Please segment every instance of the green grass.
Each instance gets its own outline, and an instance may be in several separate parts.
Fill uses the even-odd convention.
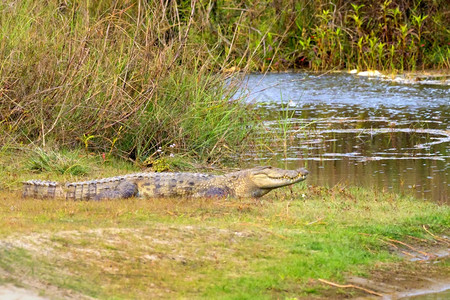
[[[450,215],[450,208],[408,197],[357,188],[307,188],[305,184],[299,184],[291,191],[284,189],[270,193],[260,201],[231,199],[227,200],[203,199],[135,199],[95,202],[22,199],[16,194],[0,193],[0,217],[1,267],[12,278],[24,277],[102,299],[119,299],[156,297],[181,298],[267,299],[272,298],[309,297],[326,293],[328,288],[317,282],[319,278],[343,282],[348,275],[368,276],[376,265],[401,261],[398,254],[392,252],[389,243],[396,244],[392,240],[405,242],[419,248],[435,245],[436,241],[422,226],[434,234],[448,234]],[[414,251],[398,244],[399,248],[416,255]],[[417,246],[417,239],[421,239],[421,245]]]
[[[89,169],[84,161],[85,157],[81,155],[77,152],[68,153],[68,152],[59,153],[54,151],[45,151],[41,149],[36,149],[29,159],[27,163],[27,168],[33,171],[40,172],[53,172],[61,174],[82,175],[86,175],[89,173]]]

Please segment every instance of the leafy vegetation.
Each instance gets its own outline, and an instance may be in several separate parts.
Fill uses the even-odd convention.
[[[415,0],[411,1],[395,0],[373,1],[364,0],[346,1],[341,0],[325,1],[275,0],[273,1],[242,1],[231,4],[219,1],[209,2],[214,4],[209,20],[221,44],[226,57],[232,57],[239,66],[248,64],[252,70],[283,70],[289,68],[307,68],[315,70],[344,69],[369,69],[388,70],[392,72],[425,68],[450,68],[450,23],[446,15],[450,8],[448,1]]]

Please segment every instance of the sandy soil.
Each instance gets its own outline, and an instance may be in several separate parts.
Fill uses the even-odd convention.
[[[45,300],[50,298],[45,298],[41,296],[37,293],[33,291],[22,288],[19,288],[11,284],[6,284],[8,285],[4,285],[0,286],[0,299],[15,300]]]

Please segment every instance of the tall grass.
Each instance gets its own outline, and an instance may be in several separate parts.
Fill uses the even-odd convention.
[[[241,124],[251,122],[246,107],[230,99],[234,89],[232,78],[212,72],[217,54],[202,43],[196,43],[190,36],[193,30],[196,1],[192,2],[192,7],[181,7],[174,1],[127,1],[121,2],[47,1],[45,6],[38,1],[26,0],[0,3],[0,83],[1,145],[13,142],[31,143],[41,147],[84,147],[89,151],[101,151],[128,157],[139,162],[158,155],[161,150],[170,146],[172,152],[190,155],[206,160],[237,150],[247,133]]]

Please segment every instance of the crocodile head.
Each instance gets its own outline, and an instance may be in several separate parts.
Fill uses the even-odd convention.
[[[307,176],[308,172],[306,169],[302,168],[295,170],[286,170],[268,166],[266,167],[260,167],[254,168],[249,170],[249,179],[258,187],[264,189],[272,189],[289,185],[305,180]]]
[[[297,183],[306,179],[308,172],[306,169],[302,168],[295,170],[286,170],[268,166],[266,167],[258,167],[246,170],[244,172],[240,177],[239,184],[235,185],[236,192],[237,196],[246,197],[260,197],[272,190],[281,187]]]

